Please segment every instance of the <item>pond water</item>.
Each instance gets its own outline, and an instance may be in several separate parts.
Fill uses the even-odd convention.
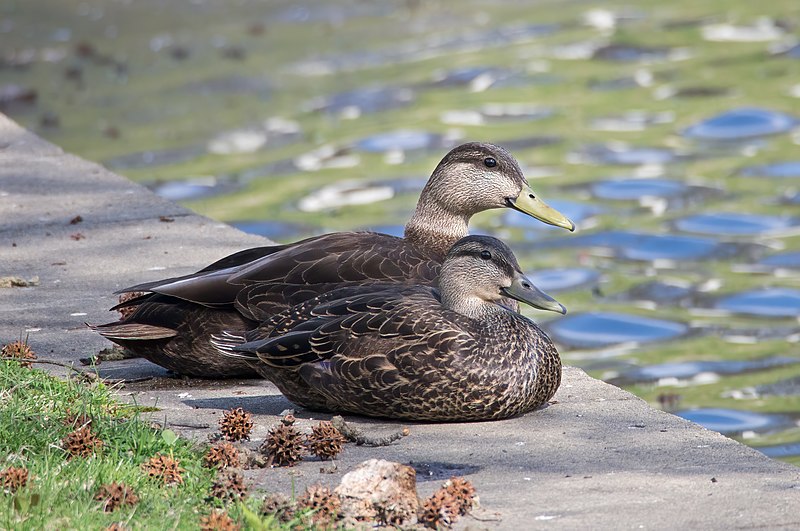
[[[538,287],[546,292],[553,292],[553,293],[591,287],[597,283],[600,277],[600,273],[596,270],[584,268],[557,268],[538,270],[527,273],[528,278]]]
[[[675,222],[675,227],[683,231],[711,235],[735,236],[740,235],[755,235],[781,232],[798,226],[798,220],[787,216],[776,216],[729,212],[713,212],[694,215],[680,219]]]
[[[758,137],[785,133],[798,125],[798,119],[788,114],[767,109],[753,108],[741,108],[727,111],[704,120],[688,127],[682,133],[685,137],[698,140],[713,141],[739,141]]]
[[[686,380],[703,373],[708,373],[730,375],[779,367],[800,363],[800,359],[787,357],[772,357],[756,360],[736,360],[692,361],[665,363],[638,368],[622,373],[616,380],[626,383],[651,382],[665,379]]]
[[[674,339],[689,333],[689,328],[685,324],[664,320],[610,312],[602,313],[591,312],[580,314],[570,315],[547,323],[546,328],[556,342],[577,348],[599,348],[621,343],[644,343]]]
[[[410,130],[402,129],[374,135],[363,138],[355,143],[357,149],[368,152],[407,151],[432,149],[443,145],[443,138],[438,134],[417,130]]]
[[[769,288],[738,293],[724,297],[716,301],[715,308],[735,313],[760,317],[795,317],[800,316],[800,290],[789,288]]]
[[[662,197],[670,198],[685,194],[689,188],[685,183],[673,180],[655,178],[649,179],[635,179],[625,179],[602,181],[591,185],[591,191],[594,196],[601,199],[618,200],[640,200],[643,196]]]
[[[700,424],[709,429],[725,434],[739,434],[750,431],[755,432],[765,432],[774,431],[792,425],[791,419],[782,415],[768,414],[721,408],[699,408],[692,410],[679,411],[674,414],[691,421]]]

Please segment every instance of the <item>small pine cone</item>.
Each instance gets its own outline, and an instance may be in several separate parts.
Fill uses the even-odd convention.
[[[476,490],[472,483],[462,477],[457,477],[453,476],[442,487],[452,499],[454,503],[453,508],[458,515],[464,515],[471,511],[475,503]]]
[[[129,528],[124,525],[120,523],[112,523],[112,524],[106,527],[104,531],[129,531]]]
[[[29,480],[29,470],[23,467],[14,467],[12,466],[0,471],[0,485],[5,492],[14,494],[18,489],[26,486]]]
[[[243,498],[247,493],[247,487],[241,474],[234,471],[228,471],[230,472],[220,473],[217,477],[211,488],[211,497],[222,500],[237,500]]]
[[[120,304],[121,304],[144,295],[146,295],[146,292],[128,292],[120,294],[118,299]],[[138,305],[136,306],[127,306],[116,309],[120,314],[120,319],[122,320],[126,319],[131,315],[138,309]]]
[[[279,493],[271,494],[264,498],[259,513],[265,516],[270,515],[274,515],[277,520],[282,523],[286,523],[292,520],[295,514],[295,507],[292,501],[286,496]]]
[[[423,502],[418,515],[418,522],[426,527],[433,529],[449,528],[454,523],[457,518],[457,514],[455,514],[454,501],[447,491],[443,488],[438,490],[430,497]]]
[[[238,467],[240,463],[239,451],[230,442],[221,442],[210,448],[204,457],[204,465],[208,468],[214,468],[223,469],[229,467]]]
[[[37,356],[25,341],[18,340],[11,343],[4,345],[0,351],[0,356],[5,357],[23,360],[33,360],[37,359]],[[20,362],[19,365],[23,367],[30,368],[32,367],[32,363],[28,362]]]
[[[316,484],[308,487],[304,493],[298,498],[297,503],[299,509],[312,509],[311,522],[315,528],[327,528],[331,527],[341,513],[341,499],[326,486]]]
[[[200,518],[200,527],[201,531],[238,531],[240,528],[226,512],[222,511],[214,511],[209,515]]]
[[[69,426],[76,428],[80,428],[84,426],[91,426],[92,418],[82,413],[80,414],[75,414],[67,410],[67,414],[64,418],[63,423],[64,425]]]
[[[310,452],[323,460],[333,459],[343,450],[343,446],[346,440],[339,430],[328,421],[321,421],[318,425],[312,428],[312,434],[307,436],[306,443]]]
[[[303,437],[297,429],[290,425],[278,424],[270,430],[264,442],[260,447],[260,451],[268,455],[270,464],[274,466],[292,466],[296,463],[302,460],[305,450],[303,442]]]
[[[99,451],[103,443],[92,431],[90,425],[87,424],[76,430],[66,435],[62,440],[62,445],[65,451],[72,457],[81,457],[86,458]]]
[[[160,453],[142,464],[143,471],[150,477],[162,481],[165,485],[170,484],[183,484],[182,472],[184,471],[179,465],[180,461],[170,456],[166,456]]]
[[[219,422],[220,427],[220,431],[224,438],[231,441],[249,440],[249,436],[253,428],[253,424],[250,413],[245,411],[241,408],[236,408],[225,412],[222,418]]]
[[[132,506],[137,504],[139,499],[133,490],[123,483],[111,482],[113,483],[102,485],[95,496],[95,500],[103,502],[103,510],[106,512],[112,512],[121,506],[128,505]]]

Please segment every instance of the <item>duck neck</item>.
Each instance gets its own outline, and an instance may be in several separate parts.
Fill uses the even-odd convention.
[[[426,199],[423,191],[414,214],[405,227],[404,237],[409,243],[444,256],[456,241],[468,235],[468,226],[470,215],[454,213],[434,199]]]
[[[448,297],[443,294],[442,301],[444,306],[458,313],[475,320],[484,322],[496,320],[502,317],[508,310],[499,305],[484,300],[478,297]]]

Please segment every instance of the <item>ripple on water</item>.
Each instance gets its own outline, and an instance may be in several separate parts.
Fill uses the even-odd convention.
[[[762,165],[750,166],[743,168],[739,171],[740,175],[748,177],[763,177],[786,178],[800,178],[800,160],[776,162]]]
[[[771,431],[791,424],[791,420],[784,415],[770,414],[720,408],[702,408],[691,410],[686,410],[674,413],[678,416],[701,425],[711,430],[726,434],[734,434],[746,431],[763,432]]]
[[[781,232],[799,226],[798,219],[784,216],[776,216],[730,212],[714,212],[694,215],[676,220],[674,224],[677,229],[688,232],[711,235],[733,236],[740,235],[755,235]]]
[[[173,201],[185,201],[210,197],[232,192],[239,187],[236,183],[218,180],[214,177],[201,177],[203,178],[190,179],[179,181],[172,181],[160,183],[152,183],[147,185],[154,193],[163,198]]]
[[[741,314],[763,317],[793,317],[800,316],[800,290],[789,288],[766,288],[729,295],[718,300],[715,304],[715,308]]]
[[[229,222],[230,225],[244,232],[270,238],[276,240],[295,240],[301,237],[321,232],[318,229],[302,224],[272,220],[251,220],[249,221],[237,221]]]
[[[408,151],[432,149],[442,147],[444,143],[442,136],[437,134],[418,130],[412,130],[401,129],[374,135],[362,139],[356,142],[356,147],[362,151],[378,153],[392,151]]]
[[[760,260],[758,264],[772,267],[797,269],[800,268],[800,252],[788,252],[786,253],[781,253],[768,256]]]
[[[414,94],[411,89],[399,87],[365,87],[354,90],[339,93],[329,97],[314,99],[306,105],[307,109],[313,111],[323,111],[336,114],[356,111],[360,114],[371,113],[408,106],[414,99]]]
[[[789,443],[777,445],[754,447],[757,450],[769,457],[774,458],[791,457],[800,455],[800,443]]]
[[[543,242],[537,245],[546,248],[589,248],[598,247],[611,249],[618,258],[641,261],[668,260],[680,261],[730,257],[741,251],[739,246],[704,237],[666,234],[647,234],[612,230],[583,235],[562,239]]]
[[[596,270],[584,268],[556,268],[535,271],[527,274],[528,278],[538,287],[546,292],[558,292],[570,290],[588,286],[596,284],[600,277],[600,275]]]
[[[670,198],[685,194],[689,189],[688,185],[679,181],[657,178],[633,178],[631,179],[610,180],[594,183],[591,187],[592,194],[597,198],[615,200],[638,200],[644,196]]]
[[[672,378],[682,380],[689,379],[701,373],[712,373],[724,375],[738,374],[752,371],[765,370],[800,363],[800,359],[787,357],[771,357],[757,360],[737,360],[691,361],[658,364],[634,369],[620,375],[619,380],[626,383],[647,382],[657,381],[666,378]]]
[[[722,113],[690,126],[682,131],[683,136],[697,140],[716,141],[734,141],[745,140],[757,137],[786,133],[798,124],[798,120],[794,117],[785,113],[759,108],[739,108]]]
[[[567,158],[571,161],[584,163],[618,165],[629,166],[652,165],[663,165],[679,161],[682,157],[671,149],[658,147],[636,146],[615,142],[606,144],[591,144],[571,153]]]
[[[682,323],[618,313],[597,313],[592,312],[569,316],[549,322],[546,327],[555,341],[572,347],[583,348],[600,348],[621,343],[643,343],[673,339],[687,334],[689,330],[688,326]]]

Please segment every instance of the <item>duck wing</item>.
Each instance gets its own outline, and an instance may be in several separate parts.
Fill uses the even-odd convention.
[[[437,277],[442,257],[422,251],[399,238],[383,234],[367,232],[341,232],[310,238],[294,244],[243,251],[222,259],[194,274],[133,286],[123,291],[148,291],[211,307],[225,307],[238,303],[239,308],[253,315],[263,314],[257,302],[253,310],[248,310],[248,300],[259,300],[263,307],[270,298],[280,300],[277,289],[266,287],[261,291],[252,285],[259,284],[280,283],[284,286],[317,286],[306,295],[327,292],[331,286],[339,283],[381,281],[401,282],[411,280],[432,283]],[[257,256],[254,261],[245,260]]]

